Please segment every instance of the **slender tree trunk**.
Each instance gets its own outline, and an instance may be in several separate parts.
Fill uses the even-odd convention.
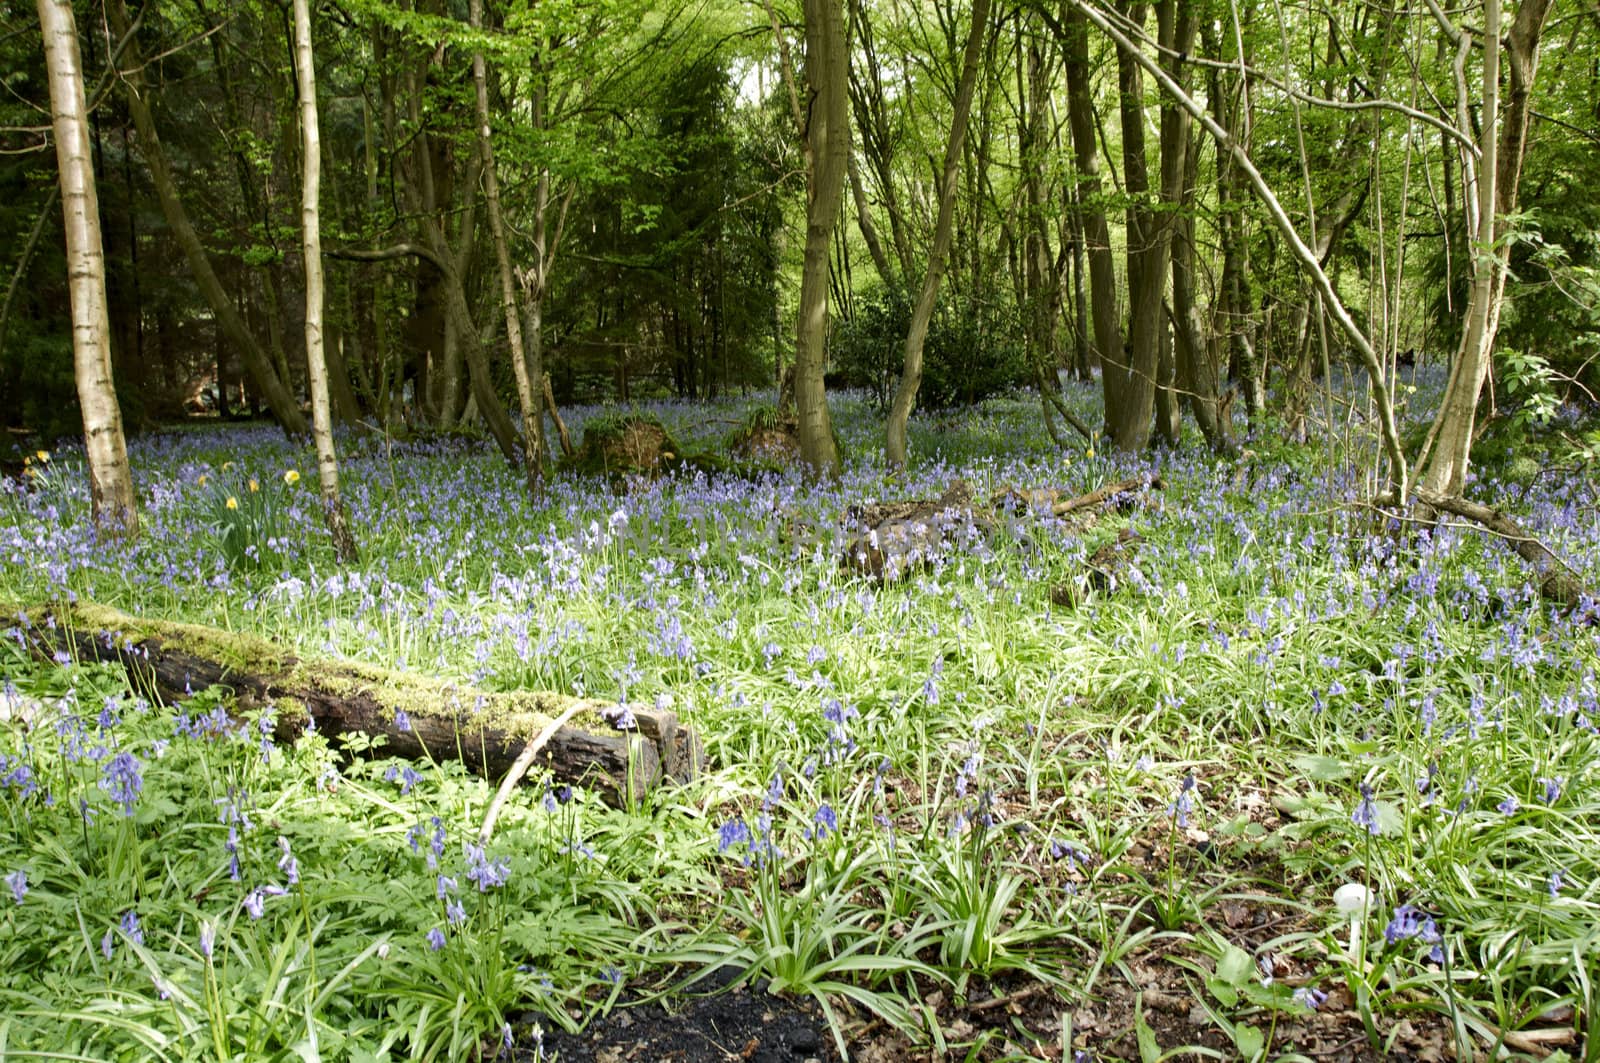
[[[1121,328],[1118,318],[1115,268],[1105,210],[1101,200],[1101,163],[1094,105],[1091,93],[1087,21],[1082,13],[1068,11],[1058,29],[1064,52],[1064,70],[1067,82],[1069,119],[1078,172],[1075,196],[1088,260],[1090,314],[1094,353],[1102,371],[1102,389],[1107,410],[1121,400],[1124,357]]]
[[[339,489],[338,459],[334,441],[323,333],[324,292],[319,211],[321,167],[321,151],[312,38],[308,0],[293,0],[294,53],[301,118],[302,144],[302,244],[305,280],[305,349],[322,506],[337,558],[343,564],[354,564],[358,557],[350,522]]]
[[[44,45],[61,192],[73,326],[74,371],[85,436],[93,518],[97,527],[112,536],[132,538],[138,532],[138,517],[120,410],[113,385],[102,238],[89,134],[88,115],[76,28],[70,0],[38,0],[37,5]]]
[[[817,473],[833,477],[840,470],[840,459],[833,434],[824,381],[828,319],[829,260],[833,229],[838,220],[846,175],[849,140],[847,97],[847,43],[845,39],[842,0],[805,0],[806,47],[805,66],[811,104],[804,129],[808,176],[807,226],[796,329],[795,396],[802,459]]]
[[[1506,218],[1517,211],[1519,182],[1532,113],[1531,92],[1538,65],[1540,38],[1553,0],[1523,0],[1506,39],[1505,65],[1509,72],[1509,92],[1501,114],[1499,84],[1502,61],[1500,0],[1486,0],[1483,48],[1483,93],[1476,174],[1475,219],[1466,323],[1440,407],[1429,434],[1431,450],[1425,447],[1419,485],[1430,491],[1458,498],[1463,492],[1476,425],[1476,408],[1488,375],[1503,301],[1510,254]],[[1466,102],[1458,105],[1458,125],[1469,132]],[[1464,180],[1474,167],[1471,157],[1462,158]],[[1464,94],[1466,84],[1458,66],[1457,91]]]
[[[215,271],[182,202],[163,147],[156,130],[143,79],[143,61],[134,42],[128,45],[128,69],[122,71],[129,107],[164,216],[195,277],[196,284],[216,318],[219,329],[238,350],[275,419],[291,437],[306,434],[306,422],[287,384],[273,367],[272,360],[240,316]],[[123,0],[107,0],[106,10],[114,31],[126,38],[131,23]]]
[[[472,64],[475,89],[478,144],[482,159],[485,204],[496,258],[501,300],[523,429],[522,461],[528,489],[535,497],[540,492],[543,478],[542,433],[542,396],[538,394],[528,363],[517,302],[516,286],[501,209],[497,170],[492,141],[485,60],[481,49],[473,52]],[[483,30],[483,0],[469,0],[469,21],[474,30]]]
[[[974,0],[947,144],[939,191],[938,212],[926,272],[903,347],[903,367],[899,385],[889,410],[886,431],[886,456],[891,467],[904,468],[907,462],[907,428],[922,376],[924,345],[946,265],[951,239],[956,191],[968,121],[988,20],[990,0]]]
[[[1148,58],[1141,48],[1087,0],[1066,0],[1112,39],[1121,51],[1132,56],[1182,106],[1231,157],[1249,181],[1273,223],[1298,262],[1312,278],[1334,320],[1354,346],[1371,380],[1383,445],[1390,467],[1394,495],[1402,500],[1409,494],[1409,471],[1399,437],[1384,371],[1370,338],[1352,318],[1312,250],[1307,245],[1266,180],[1243,149],[1161,66]]]

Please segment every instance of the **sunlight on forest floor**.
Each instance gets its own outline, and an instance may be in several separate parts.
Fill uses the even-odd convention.
[[[320,523],[311,455],[264,426],[175,431],[130,442],[145,531],[134,546],[108,549],[91,534],[80,454],[55,453],[43,473],[0,494],[0,598],[28,611],[75,596],[141,615],[254,633],[302,656],[348,658],[497,690],[550,690],[673,709],[705,742],[708,772],[615,809],[586,791],[532,778],[484,849],[474,839],[493,789],[449,759],[350,758],[319,735],[274,744],[269,712],[233,719],[221,687],[174,705],[149,705],[118,667],[33,656],[16,607],[0,654],[6,882],[0,1056],[8,1047],[131,1059],[319,1052],[324,1059],[539,1057],[534,1026],[574,1031],[613,1006],[726,966],[812,1007],[854,1058],[1147,1059],[1188,1044],[1223,1058],[1460,1058],[1462,1053],[1593,1058],[1600,944],[1600,639],[1591,608],[1561,615],[1540,602],[1518,557],[1470,526],[1394,526],[1365,506],[1373,451],[1294,446],[1265,430],[1236,464],[1193,450],[1137,456],[1051,449],[1027,396],[916,418],[911,473],[894,479],[880,463],[876,413],[851,396],[836,400],[847,471],[837,483],[812,484],[797,472],[606,481],[558,477],[538,504],[483,440],[343,437],[342,471],[363,563],[338,569]],[[1007,487],[1076,493],[1153,470],[1167,487],[1085,523],[1022,510],[960,531],[900,581],[875,584],[842,565],[851,505],[939,495],[959,477],[985,499]],[[1511,510],[1594,586],[1600,583],[1596,482],[1539,465],[1486,472],[1473,495]],[[648,406],[684,445],[712,450],[752,404]],[[1087,560],[1129,528],[1140,536],[1111,588],[1083,585]],[[1093,390],[1072,384],[1073,402],[1095,423]],[[1083,594],[1056,605],[1051,588],[1077,581]]]

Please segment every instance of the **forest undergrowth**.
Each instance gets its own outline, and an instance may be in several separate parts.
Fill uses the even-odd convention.
[[[1370,509],[1372,451],[1354,442],[1294,447],[1267,429],[1233,462],[1192,450],[1130,457],[1050,447],[1026,396],[914,420],[911,473],[890,477],[876,456],[878,421],[863,399],[835,399],[848,470],[837,483],[809,483],[799,472],[618,481],[557,477],[539,504],[481,440],[343,438],[343,479],[363,561],[339,568],[321,528],[310,454],[264,426],[176,430],[131,441],[144,533],[131,547],[107,546],[92,534],[81,454],[54,451],[0,493],[0,599],[9,602],[0,708],[0,1057],[72,1059],[541,1059],[540,1030],[577,1029],[619,1003],[706,985],[717,967],[820,1008],[841,1051],[863,1058],[1156,1059],[1187,1051],[1211,1058],[1600,1058],[1600,691],[1594,611],[1553,612],[1509,548],[1467,525],[1400,522]],[[348,658],[504,690],[551,690],[670,707],[703,738],[710,766],[699,779],[613,809],[584,788],[531,779],[484,847],[476,832],[494,788],[448,760],[404,761],[307,734],[291,745],[271,741],[271,711],[239,714],[216,688],[162,705],[116,666],[30,656],[17,612],[72,598],[264,636],[303,656]],[[1009,486],[1079,492],[1151,470],[1167,489],[1089,527],[1023,509],[962,536],[903,579],[879,585],[841,565],[851,504],[936,495],[961,477],[984,499]],[[1596,478],[1527,461],[1473,485],[1600,586]],[[1126,528],[1142,537],[1121,580],[1060,605],[1050,594]],[[709,448],[746,405],[650,406],[677,439]],[[1092,392],[1073,386],[1073,402],[1094,422]]]

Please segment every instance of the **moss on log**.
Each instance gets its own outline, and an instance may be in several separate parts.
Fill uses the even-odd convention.
[[[121,662],[135,681],[174,701],[215,685],[229,688],[242,707],[275,706],[279,741],[293,741],[310,721],[330,740],[351,732],[385,736],[384,754],[460,761],[473,771],[494,779],[504,774],[530,740],[576,701],[584,702],[571,721],[557,731],[537,757],[559,780],[593,786],[609,801],[621,801],[668,781],[685,781],[704,767],[704,753],[695,735],[669,711],[630,707],[634,727],[623,732],[612,725],[621,713],[614,703],[545,692],[490,692],[432,677],[347,661],[301,659],[262,638],[198,625],[140,618],[81,600],[35,607],[0,606],[0,616],[19,627],[40,654],[67,652],[78,659]]]

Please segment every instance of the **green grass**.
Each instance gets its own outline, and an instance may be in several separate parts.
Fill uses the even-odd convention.
[[[1600,785],[1595,630],[1544,609],[1508,551],[1467,529],[1388,528],[1355,504],[1361,477],[1317,447],[1234,468],[1196,456],[1162,458],[1162,499],[1084,530],[1017,514],[900,582],[878,587],[841,568],[843,509],[863,499],[937,495],[958,474],[985,496],[1005,485],[1083,491],[1145,466],[1114,457],[1042,451],[1032,404],[1002,401],[912,436],[927,461],[902,480],[859,460],[836,487],[784,475],[747,481],[682,474],[652,486],[561,479],[537,508],[494,454],[472,443],[347,441],[346,479],[365,564],[341,572],[322,539],[313,486],[283,482],[309,459],[268,433],[192,433],[135,442],[146,537],[129,551],[93,543],[75,458],[57,454],[44,487],[6,497],[0,597],[29,602],[71,593],[141,614],[249,631],[309,656],[344,656],[504,689],[550,689],[673,707],[702,736],[712,762],[706,777],[621,811],[536,781],[508,808],[484,857],[467,850],[493,788],[451,764],[344,758],[316,735],[264,751],[252,718],[223,733],[175,734],[173,719],[230,707],[205,693],[180,706],[141,706],[118,669],[33,660],[6,639],[0,671],[39,715],[31,729],[0,727],[5,777],[26,764],[37,789],[0,781],[0,872],[28,875],[20,904],[0,890],[4,1051],[123,1058],[387,1058],[493,1057],[504,1025],[529,1011],[574,1028],[627,993],[682,987],[722,964],[824,1004],[841,1045],[873,1018],[923,1052],[1006,1059],[1003,1036],[960,1028],[928,1003],[1037,981],[1067,1020],[1078,1002],[1113,999],[1157,957],[1198,993],[1229,1054],[1294,1059],[1295,989],[1344,990],[1378,1053],[1406,1017],[1439,1023],[1474,1053],[1518,1052],[1515,1031],[1567,1027],[1574,1057],[1595,1044],[1600,917]],[[1523,493],[1522,516],[1595,583],[1594,484]],[[1123,526],[1146,537],[1121,588],[1064,610],[1048,594]],[[1137,1013],[1118,1036],[1062,1048],[1060,1028],[1007,1031],[1023,1057],[1139,1057],[1155,1034]],[[684,445],[715,437],[739,408],[652,410]],[[1352,880],[1373,890],[1354,953],[1331,893]],[[838,428],[848,450],[865,455],[875,430],[862,407],[845,404]],[[142,784],[126,813],[107,770],[117,752],[137,758]],[[258,481],[244,522],[217,485]],[[510,874],[481,893],[468,874],[504,858]],[[245,901],[262,885],[283,888],[254,919]],[[1229,920],[1240,908],[1267,913],[1268,932]],[[1409,903],[1433,923],[1394,923],[1396,910]],[[238,829],[239,881],[230,877],[229,826]],[[289,884],[281,836],[300,869]],[[133,910],[144,944],[121,927]]]

